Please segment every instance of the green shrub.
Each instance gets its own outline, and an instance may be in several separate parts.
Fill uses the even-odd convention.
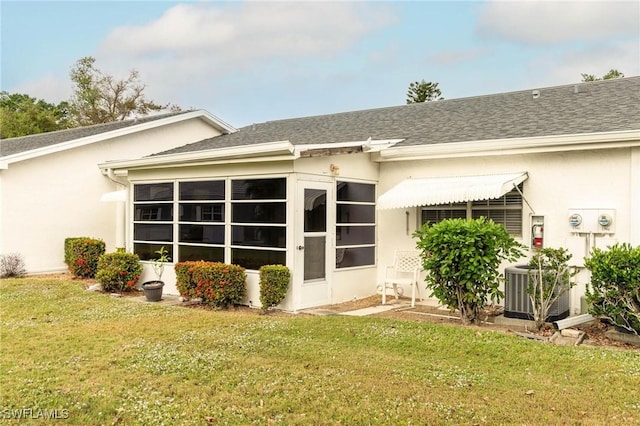
[[[505,297],[499,289],[499,282],[503,278],[498,269],[503,260],[514,261],[522,256],[522,246],[511,237],[503,226],[482,217],[474,220],[454,219],[444,220],[432,226],[427,223],[412,235],[418,239],[417,246],[421,251],[423,268],[428,272],[425,279],[427,287],[438,300],[451,309],[458,309],[463,323],[476,323],[480,321],[480,312],[489,300],[494,300]]]
[[[590,304],[589,313],[596,317],[603,319],[628,332],[640,335],[640,246],[634,248],[629,244],[625,243],[612,246],[606,251],[596,248],[591,252],[590,257],[585,260],[585,265],[591,272],[591,279],[586,291],[587,300]]]
[[[265,265],[259,268],[260,300],[262,305],[262,309],[265,311],[281,302],[286,296],[291,276],[290,271],[286,266],[280,265]]]
[[[64,261],[66,265],[70,267],[72,261],[71,259],[73,258],[72,243],[77,240],[81,240],[92,239],[89,237],[69,237],[64,240]]]
[[[130,291],[134,288],[138,281],[142,272],[142,267],[138,255],[124,252],[116,252],[104,254],[99,258],[96,278],[102,285],[104,290],[108,292],[116,292]]]
[[[104,241],[87,237],[79,237],[77,238],[69,238],[65,239],[65,260],[72,275],[79,277],[92,278],[96,276],[100,256],[104,254],[106,247]]]
[[[174,267],[176,278],[176,286],[178,291],[181,296],[186,298],[190,298],[192,293],[196,287],[195,282],[193,278],[193,272],[199,263],[206,263],[202,261],[198,262],[194,261],[177,262]]]
[[[202,298],[203,302],[215,308],[226,308],[238,303],[244,298],[246,291],[246,274],[243,267],[216,262],[194,261],[178,262],[175,267],[177,282],[177,288],[182,296],[188,298]]]

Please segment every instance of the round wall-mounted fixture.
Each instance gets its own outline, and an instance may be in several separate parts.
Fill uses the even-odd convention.
[[[599,224],[603,227],[609,227],[612,223],[612,217],[609,215],[605,214],[601,214],[598,219]]]
[[[581,215],[577,214],[572,214],[569,218],[569,222],[572,227],[577,227],[582,223],[582,219]]]

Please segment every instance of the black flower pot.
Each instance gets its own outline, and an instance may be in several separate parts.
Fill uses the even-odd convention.
[[[142,284],[142,288],[144,292],[147,301],[156,302],[162,300],[162,294],[164,285],[164,281],[153,280],[155,281],[148,281]]]

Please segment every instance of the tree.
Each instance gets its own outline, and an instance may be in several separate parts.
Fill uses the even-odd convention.
[[[566,249],[543,248],[535,251],[529,264],[529,285],[527,289],[532,306],[534,320],[537,330],[542,329],[548,316],[549,311],[554,303],[564,294],[572,288],[576,283],[571,279],[579,272],[568,267],[568,262],[572,256]]]
[[[69,120],[69,107],[67,102],[62,102],[56,105],[47,102],[42,99],[38,100],[26,94],[10,94],[3,90],[0,94],[0,139],[29,135],[69,128],[71,124]]]
[[[145,85],[140,82],[138,70],[131,70],[127,79],[118,79],[110,75],[103,73],[95,67],[95,59],[91,57],[84,57],[77,61],[70,73],[70,77],[74,85],[74,91],[71,101],[71,107],[74,118],[79,126],[129,119],[134,114],[145,115],[152,111],[159,111],[166,108],[180,109],[174,106],[166,105],[160,105],[146,99],[144,95]]]
[[[418,239],[417,246],[421,251],[423,269],[428,272],[425,279],[427,287],[440,302],[451,309],[458,309],[464,324],[477,323],[481,320],[480,313],[489,300],[494,300],[505,297],[499,289],[499,282],[503,278],[499,271],[502,260],[514,261],[522,256],[522,246],[511,237],[503,226],[482,217],[474,220],[456,219],[444,220],[432,226],[428,223],[412,235]]]
[[[610,69],[601,79],[592,74],[582,73],[581,72],[582,82],[588,82],[602,80],[614,79],[619,78],[623,78],[624,74],[616,69]]]
[[[441,96],[441,92],[438,88],[438,83],[426,82],[422,79],[420,82],[416,81],[409,84],[406,103],[409,104],[416,103],[420,103],[429,101],[440,100],[445,99]]]

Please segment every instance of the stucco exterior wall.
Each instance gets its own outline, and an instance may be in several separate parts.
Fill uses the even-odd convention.
[[[524,183],[523,193],[533,211],[523,202],[523,236],[519,241],[530,246],[530,217],[531,213],[544,216],[544,247],[566,247],[566,239],[573,235],[568,220],[570,208],[606,208],[615,209],[615,234],[611,236],[619,242],[631,242],[638,237],[631,230],[640,215],[638,208],[638,168],[637,149],[617,149],[483,157],[407,161],[380,163],[380,195],[404,179],[441,176],[465,176],[525,171],[530,175]],[[382,264],[390,264],[395,249],[410,249],[415,247],[415,241],[410,234],[417,228],[419,219],[419,208],[379,211],[379,259]],[[571,293],[571,314],[575,314],[580,307],[580,298],[583,294],[588,275],[582,272],[578,277],[578,285]],[[382,280],[384,269],[379,267],[377,280]],[[408,216],[409,232],[405,229]],[[528,259],[523,259],[521,263],[526,263]]]
[[[100,202],[100,195],[123,188],[102,175],[97,164],[109,160],[140,157],[219,134],[219,132],[199,119],[194,119],[92,144],[9,164],[8,170],[0,170],[2,182],[0,225],[0,247],[3,253],[18,253],[22,255],[29,273],[39,273],[65,270],[63,248],[66,237],[86,236],[100,238],[106,242],[108,252],[115,250],[115,231],[116,203]]]

